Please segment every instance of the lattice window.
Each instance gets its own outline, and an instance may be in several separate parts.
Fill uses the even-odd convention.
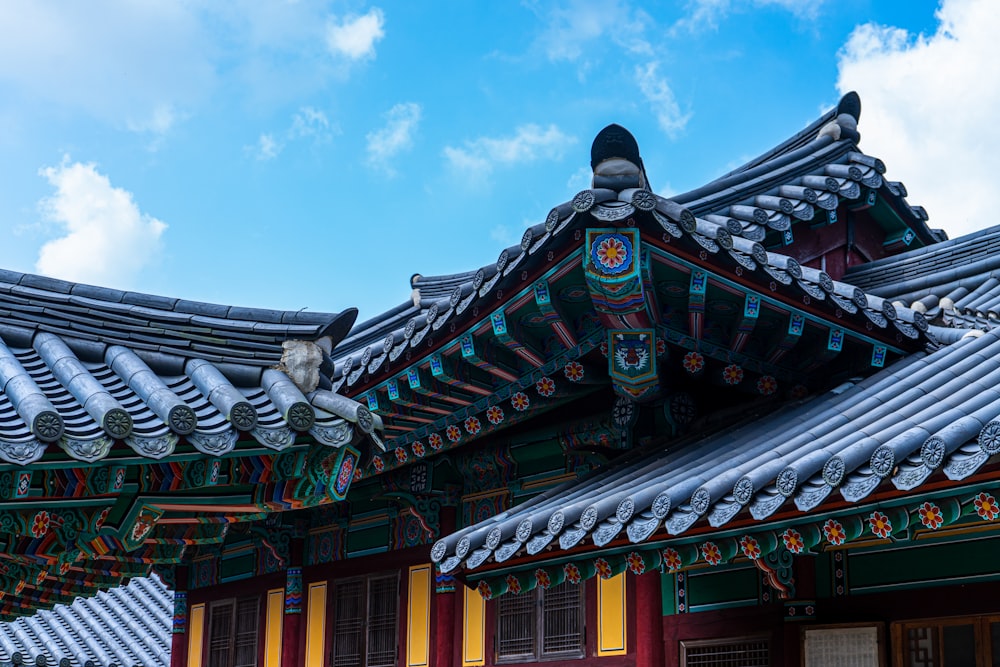
[[[680,650],[682,667],[766,667],[770,666],[769,651],[769,643],[767,637],[748,637],[705,641],[682,641]]]
[[[259,599],[255,597],[236,600],[221,600],[210,605],[208,667],[256,667],[259,617]]]
[[[388,575],[341,581],[335,585],[333,603],[333,643],[331,655],[331,667],[392,667],[396,662],[397,653],[398,603],[398,575]]]
[[[584,637],[582,586],[564,582],[547,590],[539,589],[523,594],[509,594],[497,599],[497,622],[496,645],[498,662],[523,662],[545,657],[583,657]]]

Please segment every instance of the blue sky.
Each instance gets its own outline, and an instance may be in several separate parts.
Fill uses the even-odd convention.
[[[238,305],[333,311],[356,305],[367,318],[408,299],[410,274],[453,273],[487,264],[556,205],[589,185],[589,143],[604,124],[619,122],[636,135],[654,189],[663,196],[698,186],[785,139],[854,88],[863,95],[862,148],[886,160],[890,177],[907,183],[911,202],[926,205],[935,225],[957,234],[991,224],[1000,137],[988,114],[1000,106],[1000,77],[995,68],[1000,9],[990,0],[903,1],[857,0],[699,0],[675,2],[333,2],[247,0],[243,2],[37,2],[14,0],[0,6],[0,267],[122,288]]]

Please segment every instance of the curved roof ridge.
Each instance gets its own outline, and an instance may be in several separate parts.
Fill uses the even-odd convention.
[[[133,321],[153,321],[162,320],[175,323],[184,316],[198,317],[225,324],[232,330],[253,330],[256,325],[269,325],[268,330],[277,331],[281,326],[313,328],[318,332],[317,337],[339,333],[341,338],[347,333],[357,313],[353,307],[337,313],[302,310],[283,310],[218,304],[123,290],[73,282],[39,275],[0,269],[0,293],[48,301],[48,307],[58,308],[60,304],[83,306],[94,316],[105,314],[121,316],[126,315]]]
[[[717,180],[722,180],[771,161],[790,152],[797,150],[812,143],[817,137],[820,130],[828,123],[837,117],[837,107],[833,107],[817,119],[808,124],[798,132],[784,141],[736,168],[722,175]]]

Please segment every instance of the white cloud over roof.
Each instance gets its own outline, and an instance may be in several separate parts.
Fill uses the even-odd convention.
[[[995,116],[1000,105],[1000,42],[1000,15],[995,0],[944,0],[938,11],[939,26],[933,35],[915,35],[899,28],[869,23],[856,27],[840,54],[838,87],[842,93],[855,89],[861,96],[863,107],[860,128],[864,152],[881,157],[887,164],[887,176],[905,183],[910,193],[909,201],[927,208],[931,226],[943,228],[954,237],[995,223],[996,176],[1000,171],[1000,137]]]
[[[576,142],[575,138],[566,134],[554,124],[543,127],[536,124],[526,124],[518,127],[512,136],[500,137],[481,137],[464,142],[462,147],[445,146],[443,153],[450,166],[471,184],[481,183],[496,166],[507,166],[544,160],[557,160],[562,158],[566,150],[573,146]]]
[[[63,235],[44,244],[40,250],[35,269],[41,274],[78,282],[126,287],[132,284],[143,269],[157,260],[162,247],[161,238],[167,227],[165,223],[141,211],[130,192],[113,186],[108,177],[98,172],[94,164],[70,163],[67,157],[59,166],[43,168],[39,173],[55,188],[55,193],[39,202],[44,217],[59,228]]]

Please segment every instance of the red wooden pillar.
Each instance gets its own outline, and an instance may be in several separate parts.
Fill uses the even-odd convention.
[[[301,635],[303,598],[302,565],[302,559],[304,548],[304,540],[300,538],[294,538],[289,547],[289,566],[286,570],[285,599],[282,630],[281,667],[301,667],[304,657],[301,653],[300,646],[304,645],[304,639]]]
[[[434,617],[431,624],[432,639],[434,648],[432,667],[450,667],[455,664],[456,648],[455,614],[457,598],[456,587],[457,583],[453,576],[443,575],[435,567]],[[451,534],[455,530],[456,518],[456,509],[452,506],[446,506],[441,509],[439,516],[439,535]],[[462,643],[459,637],[458,646]]]
[[[664,667],[663,612],[662,607],[661,574],[654,571],[636,577],[636,667]]]

